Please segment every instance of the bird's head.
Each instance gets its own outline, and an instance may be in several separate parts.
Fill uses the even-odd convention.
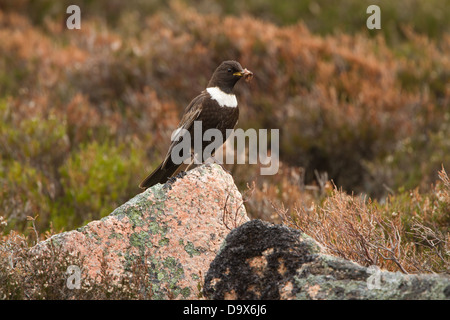
[[[243,68],[239,62],[231,60],[221,63],[217,68],[213,74],[208,84],[208,87],[219,87],[223,91],[227,93],[231,92],[235,84],[242,78],[249,80],[253,77],[253,73],[245,68]]]

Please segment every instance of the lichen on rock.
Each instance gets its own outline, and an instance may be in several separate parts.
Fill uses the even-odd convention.
[[[141,283],[141,289],[147,290],[146,296],[156,299],[196,299],[201,296],[199,283],[208,269],[229,229],[226,212],[234,212],[237,218],[236,225],[248,221],[241,195],[234,184],[232,177],[216,164],[207,164],[189,171],[187,175],[171,184],[171,189],[159,184],[139,194],[115,210],[108,216],[98,221],[93,221],[78,229],[56,235],[36,246],[35,251],[46,250],[51,243],[57,243],[67,252],[73,255],[79,255],[83,258],[82,277],[93,279],[98,279],[100,275],[105,273],[113,275],[112,279],[118,284],[125,278],[133,277],[132,267],[137,261],[144,264],[148,274],[144,278],[147,283]]]
[[[233,230],[227,237],[219,253],[212,263],[205,279],[204,294],[211,299],[297,299],[304,300],[329,299],[450,299],[450,277],[443,275],[427,274],[411,275],[380,270],[375,267],[365,267],[351,261],[330,255],[323,247],[308,236],[297,230],[280,225],[275,225],[259,220],[252,220]]]

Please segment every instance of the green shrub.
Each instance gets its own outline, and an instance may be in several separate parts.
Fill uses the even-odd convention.
[[[97,141],[82,146],[79,152],[73,154],[70,158],[60,169],[62,187],[65,195],[58,201],[52,213],[52,220],[56,228],[64,227],[68,225],[75,226],[99,219],[110,213],[117,207],[138,191],[136,180],[138,169],[143,160],[143,155],[142,151],[123,145],[116,146],[110,143],[99,144]]]

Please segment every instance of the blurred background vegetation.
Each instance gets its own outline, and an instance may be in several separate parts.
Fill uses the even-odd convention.
[[[241,108],[239,127],[244,128],[280,128],[281,171],[275,176],[259,176],[258,165],[227,166],[242,192],[255,181],[253,193],[245,206],[252,217],[276,221],[271,205],[282,204],[291,209],[301,201],[320,201],[327,191],[326,181],[330,179],[346,192],[364,193],[383,204],[392,201],[397,211],[419,216],[423,208],[412,202],[409,190],[419,190],[424,194],[437,192],[438,172],[443,166],[450,169],[450,6],[448,1],[437,0],[369,1],[288,1],[284,0],[212,1],[109,0],[99,1],[1,0],[0,9],[0,213],[8,222],[6,230],[26,230],[26,216],[38,216],[35,227],[41,232],[51,228],[69,230],[106,215],[139,192],[137,185],[161,160],[185,107],[205,86],[213,70],[222,60],[235,59],[255,73],[253,83],[239,84],[236,89]],[[429,215],[446,234],[450,223],[449,204],[433,196],[437,211]],[[72,3],[81,7],[81,30],[67,30],[65,10]],[[368,30],[366,9],[372,3],[381,7],[381,30]]]

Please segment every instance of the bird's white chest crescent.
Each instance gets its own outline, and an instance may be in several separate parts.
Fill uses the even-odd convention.
[[[235,95],[233,94],[229,94],[224,92],[217,87],[210,87],[206,89],[209,94],[210,94],[212,99],[217,101],[220,106],[223,107],[228,107],[233,108],[237,107],[237,100]]]

